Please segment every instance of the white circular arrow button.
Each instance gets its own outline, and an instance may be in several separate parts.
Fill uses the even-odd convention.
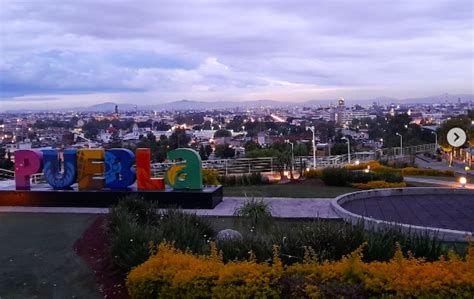
[[[456,127],[451,129],[450,129],[447,134],[447,140],[450,145],[454,147],[459,147],[465,144],[465,143],[467,139],[466,133],[463,129]]]

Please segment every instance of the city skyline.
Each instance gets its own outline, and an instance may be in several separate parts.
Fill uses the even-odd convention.
[[[106,102],[147,104],[157,104],[184,99],[200,101],[220,101],[271,100],[294,102],[342,98],[369,99],[385,96],[401,99],[445,94],[473,94],[474,68],[472,44],[474,37],[472,1],[441,1],[363,1],[356,4],[351,1],[300,1],[291,5],[278,2],[253,3],[180,1],[178,5],[162,1],[141,1],[137,3],[98,1],[66,1],[59,4],[52,2],[43,3],[2,1],[0,12],[1,35],[0,44],[0,110],[49,107],[53,108],[83,106]]]

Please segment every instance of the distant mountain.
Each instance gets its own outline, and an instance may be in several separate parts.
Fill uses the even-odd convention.
[[[240,107],[245,108],[251,107],[268,106],[279,106],[288,105],[288,103],[281,102],[270,100],[244,101],[240,102],[234,101],[218,101],[210,102],[187,100],[179,100],[181,101],[176,101],[157,105],[153,105],[141,107],[141,108],[148,109],[146,108],[157,110],[193,110],[216,109],[224,109]]]
[[[302,102],[281,101],[269,100],[241,101],[216,101],[208,102],[183,99],[177,101],[159,104],[143,105],[138,105],[127,103],[123,103],[105,102],[86,107],[82,107],[55,109],[55,111],[72,111],[95,112],[113,112],[117,104],[119,111],[129,111],[137,109],[142,110],[156,110],[161,111],[165,110],[172,111],[187,110],[226,109],[239,107],[243,108],[266,107],[305,106],[310,107],[325,106],[331,104],[337,105],[338,99],[311,100]],[[415,98],[399,99],[381,96],[371,99],[364,99],[346,98],[346,105],[363,104],[361,105],[371,104],[374,102],[384,105],[392,103],[406,104],[441,103],[455,103],[459,99],[463,102],[470,101],[474,101],[474,94],[442,94],[432,96]],[[8,110],[7,112],[25,112],[24,109]],[[42,109],[29,111],[47,111]]]
[[[118,105],[120,110],[124,111],[129,110],[135,109],[135,105],[131,104],[120,104],[112,102],[103,102],[105,103],[96,104],[88,107],[80,108],[76,109],[79,111],[87,111],[87,112],[91,111],[108,112],[112,112],[115,110],[115,106]]]
[[[474,101],[474,95],[472,94],[449,94],[444,94],[426,97],[414,98],[410,98],[401,100],[401,102],[406,103],[453,103],[458,101],[459,99],[462,102],[470,101]]]

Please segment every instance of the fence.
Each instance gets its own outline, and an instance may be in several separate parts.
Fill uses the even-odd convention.
[[[279,171],[282,167],[287,170],[290,165],[282,165],[276,158],[268,157],[262,158],[245,158],[233,159],[207,160],[202,162],[203,168],[215,169],[221,174],[225,175],[267,172]],[[305,168],[334,167],[342,166],[348,163],[348,154],[343,155],[323,156],[316,156],[316,165],[313,165],[313,156],[297,156],[294,160],[294,170],[304,170]],[[355,161],[364,162],[385,157],[389,158],[401,156],[402,152],[399,148],[389,148],[372,151],[351,153],[351,162],[354,163]],[[432,152],[436,151],[436,144],[424,144],[422,145],[403,147],[403,155],[413,155],[417,153]],[[151,165],[152,175],[155,177],[163,176],[166,171],[173,163],[154,163]],[[0,179],[14,179],[14,172],[9,170],[0,169]],[[36,183],[45,181],[42,173],[32,175],[32,181]]]

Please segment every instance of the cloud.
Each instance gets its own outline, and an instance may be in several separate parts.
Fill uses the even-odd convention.
[[[471,0],[393,1],[376,0],[274,1],[117,1],[105,0],[65,1],[23,1],[3,0],[0,12],[0,96],[4,103],[19,95],[43,95],[82,94],[84,98],[99,94],[137,100],[150,97],[153,102],[183,98],[213,100],[235,98],[275,97],[296,100],[355,95],[405,97],[431,94],[440,92],[473,93],[474,43],[473,4]],[[69,102],[81,97],[66,97]]]

